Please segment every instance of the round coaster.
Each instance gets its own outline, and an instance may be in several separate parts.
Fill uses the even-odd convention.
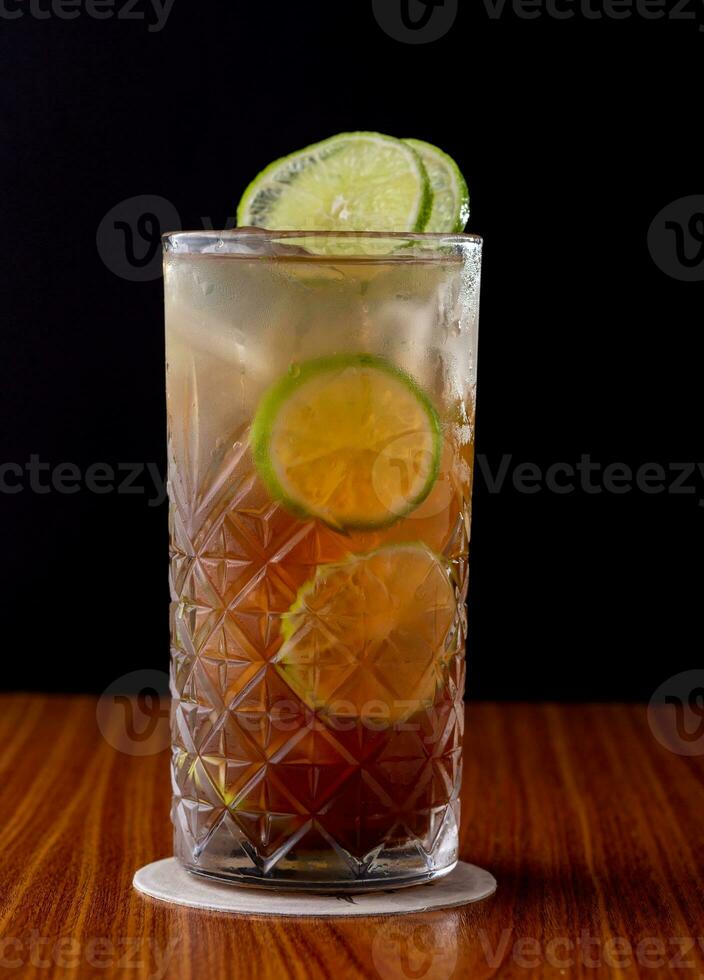
[[[372,892],[364,894],[336,895],[282,892],[225,884],[189,873],[173,857],[152,863],[137,871],[133,880],[134,887],[141,892],[158,900],[198,908],[226,912],[291,916],[353,916],[409,913],[470,903],[491,896],[498,884],[490,872],[461,861],[450,874],[435,881],[390,892]]]

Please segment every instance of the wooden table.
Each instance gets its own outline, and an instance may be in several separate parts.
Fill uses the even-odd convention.
[[[0,787],[2,857],[0,872],[0,975],[13,977],[200,978],[370,977],[385,980],[508,977],[680,976],[685,978],[704,976],[704,757],[682,757],[663,748],[650,733],[644,706],[477,704],[469,708],[464,791],[462,857],[491,870],[500,883],[496,896],[477,905],[404,917],[347,920],[252,918],[194,911],[145,899],[130,888],[135,868],[170,854],[168,752],[139,757],[114,750],[98,732],[95,702],[87,697],[0,696],[2,775]]]

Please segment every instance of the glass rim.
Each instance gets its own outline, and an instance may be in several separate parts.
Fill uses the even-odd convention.
[[[256,249],[256,245],[295,244],[296,240],[305,239],[323,243],[339,240],[351,243],[355,241],[378,241],[419,242],[432,247],[472,245],[482,247],[483,241],[481,236],[471,233],[375,231],[295,230],[277,230],[248,227],[225,230],[214,229],[171,231],[161,234],[161,240],[164,247],[178,252],[196,254],[211,252],[213,243],[221,243],[223,254],[227,254],[227,243],[249,245]],[[367,257],[383,259],[383,255]],[[365,254],[361,249],[359,255]]]

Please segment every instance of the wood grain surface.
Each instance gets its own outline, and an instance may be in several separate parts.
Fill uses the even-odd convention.
[[[168,752],[138,756],[115,749],[97,728],[95,701],[86,697],[0,696],[1,758],[0,801],[0,975],[12,977],[193,978],[380,978],[384,980],[446,980],[450,977],[704,977],[704,757],[684,757],[666,750],[651,734],[644,706],[477,704],[468,709],[461,857],[493,871],[498,880],[498,894],[483,903],[458,909],[400,917],[372,917],[350,920],[251,918],[188,910],[144,898],[130,888],[137,867],[170,854]],[[104,732],[118,745],[127,707],[117,702],[100,715]],[[156,729],[151,741],[138,748],[149,752],[164,742]]]

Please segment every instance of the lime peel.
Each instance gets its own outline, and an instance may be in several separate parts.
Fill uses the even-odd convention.
[[[434,233],[462,233],[469,219],[470,212],[468,187],[459,167],[452,157],[436,146],[425,141],[414,139],[405,139],[406,143],[418,152],[426,168],[433,193],[432,209],[423,231]]]

